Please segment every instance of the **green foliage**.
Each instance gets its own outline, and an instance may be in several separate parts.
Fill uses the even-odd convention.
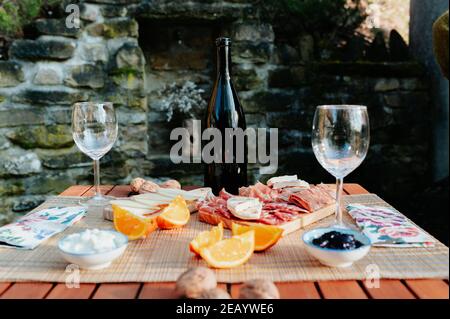
[[[19,36],[22,34],[22,30],[24,26],[32,21],[40,15],[41,11],[44,6],[53,6],[61,3],[61,0],[0,0],[0,38],[10,38]]]

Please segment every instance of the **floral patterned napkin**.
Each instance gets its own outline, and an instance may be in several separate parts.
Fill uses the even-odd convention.
[[[362,230],[365,235],[369,237],[373,246],[396,247],[429,247],[434,246],[435,241],[423,231],[409,221],[405,216],[386,207],[374,206],[368,206],[357,204],[351,204],[347,206],[348,213],[355,219],[357,224]]]
[[[84,217],[87,209],[79,205],[74,207],[56,207],[44,209],[30,214],[20,219],[16,222],[2,227],[0,227],[0,247],[23,249],[33,249],[41,243],[52,236],[63,231],[68,227],[74,224]]]

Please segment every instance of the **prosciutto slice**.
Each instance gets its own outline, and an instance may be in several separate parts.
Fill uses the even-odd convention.
[[[276,201],[280,193],[278,190],[274,190],[270,187],[265,185],[260,182],[255,183],[257,184],[247,187],[243,187],[239,189],[239,195],[242,196],[248,197],[257,198],[264,203]]]
[[[311,186],[311,188],[300,191],[289,196],[289,202],[293,203],[298,206],[304,209],[310,213],[330,205],[334,203],[335,199],[331,195],[329,189],[324,185],[317,186]]]

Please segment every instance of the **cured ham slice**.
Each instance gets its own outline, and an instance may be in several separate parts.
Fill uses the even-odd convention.
[[[305,209],[310,213],[317,210],[330,205],[334,203],[335,199],[330,195],[328,188],[324,185],[320,185],[318,186],[313,186],[312,185],[310,189],[306,189],[296,193],[292,194],[289,198],[289,202],[293,203],[300,207]]]
[[[271,202],[276,201],[276,200],[280,193],[278,190],[274,190],[268,186],[265,185],[260,182],[255,183],[257,184],[247,187],[243,187],[239,189],[239,195],[242,196],[256,198],[265,203],[266,202]]]

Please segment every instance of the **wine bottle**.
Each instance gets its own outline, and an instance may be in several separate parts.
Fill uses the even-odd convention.
[[[246,124],[244,112],[231,78],[231,40],[228,38],[219,38],[216,40],[217,52],[217,75],[208,107],[206,119],[206,128],[213,128],[217,129],[221,132],[222,144],[222,161],[216,161],[210,164],[205,164],[205,186],[210,187],[216,195],[223,187],[227,191],[233,194],[238,194],[238,188],[247,185],[247,137],[245,137],[243,145],[238,143],[234,138],[233,149],[226,149],[226,128],[236,129],[241,128],[244,132],[246,129]],[[243,159],[236,156],[239,153],[244,154]],[[226,154],[229,156],[227,161],[225,160]]]

